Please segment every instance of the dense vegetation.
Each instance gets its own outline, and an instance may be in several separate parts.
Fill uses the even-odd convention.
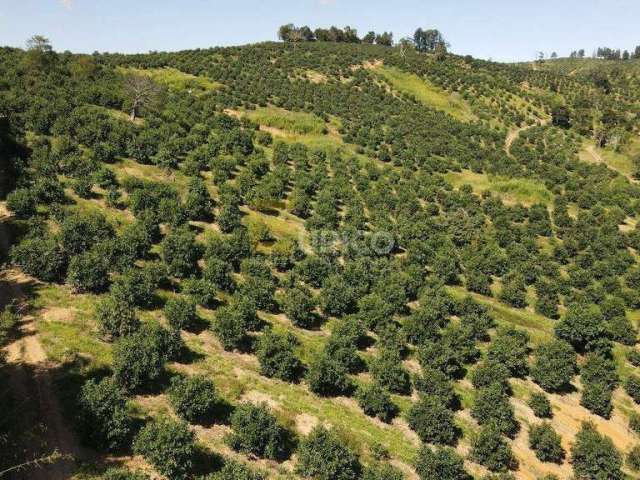
[[[631,413],[640,398],[636,322],[640,305],[640,229],[640,189],[634,177],[638,153],[639,77],[629,74],[569,75],[555,68],[506,65],[447,54],[445,40],[437,30],[417,30],[411,49],[374,33],[361,40],[352,29],[309,30],[286,26],[279,33],[284,42],[144,55],[54,53],[44,38],[35,38],[27,50],[0,49],[0,150],[10,161],[2,167],[4,193],[19,234],[8,261],[40,282],[32,302],[43,307],[63,301],[84,316],[63,341],[74,340],[73,348],[51,351],[69,369],[63,377],[75,394],[70,407],[83,442],[106,454],[142,456],[147,464],[169,478],[249,479],[290,475],[318,479],[401,479],[411,468],[423,479],[469,479],[461,451],[476,475],[522,470],[563,475],[572,468],[579,478],[623,478],[623,448],[601,432],[615,413],[637,431],[624,437],[635,445],[640,423]],[[557,423],[567,419],[567,405],[594,422],[572,428],[571,449],[565,452]],[[586,161],[590,150],[606,160],[624,158],[634,166],[629,173],[615,163]],[[106,478],[137,478],[118,471]],[[202,455],[225,456],[202,463]]]

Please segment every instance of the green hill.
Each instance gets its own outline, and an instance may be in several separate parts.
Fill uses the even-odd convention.
[[[0,240],[13,244],[0,283],[1,306],[6,306],[0,337],[7,346],[5,412],[25,408],[25,420],[2,417],[0,438],[7,438],[0,465],[14,465],[57,450],[75,457],[43,466],[77,479],[97,479],[112,466],[175,478],[254,478],[241,465],[270,478],[427,478],[443,458],[479,478],[491,472],[512,471],[516,478],[572,477],[571,447],[590,431],[581,422],[591,422],[622,456],[639,442],[637,321],[640,317],[640,188],[636,179],[640,150],[637,64],[562,59],[534,65],[502,64],[449,54],[441,56],[379,45],[320,42],[270,43],[167,53],[78,55],[0,48],[0,150],[4,159]],[[529,427],[543,422],[544,396],[552,408],[547,421],[556,433],[534,442]],[[631,464],[617,465],[614,452],[610,471],[639,478]],[[550,462],[543,442],[565,452]],[[37,391],[57,399],[42,408]],[[42,423],[53,434],[23,427]],[[33,372],[39,369],[37,386],[25,381]]]

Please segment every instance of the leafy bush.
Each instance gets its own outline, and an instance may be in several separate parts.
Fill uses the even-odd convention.
[[[218,406],[218,400],[214,383],[209,379],[204,376],[198,375],[190,377],[173,377],[168,393],[171,404],[178,415],[185,420],[191,422],[205,422],[213,416]]]
[[[184,329],[188,330],[194,326],[197,320],[196,307],[192,301],[178,297],[173,297],[166,301],[163,311],[166,318],[170,326],[175,329],[180,330]]]
[[[232,460],[227,460],[220,471],[206,477],[205,480],[265,480],[265,477],[261,474],[253,471],[243,464]]]
[[[92,380],[87,381],[82,388],[78,400],[78,417],[79,428],[85,441],[90,445],[101,450],[117,451],[129,445],[132,436],[133,422],[127,412],[127,400],[122,394],[117,384],[109,377],[99,382]]]
[[[607,385],[599,382],[589,383],[584,384],[580,401],[581,405],[593,413],[605,418],[609,418],[613,409],[611,402],[612,396],[612,391]]]
[[[323,353],[319,358],[314,361],[310,366],[306,376],[306,380],[311,391],[321,396],[327,396],[346,395],[350,394],[353,388],[353,384],[349,377],[346,368],[340,363]]]
[[[169,478],[177,480],[186,480],[190,478],[193,467],[193,459],[196,451],[194,434],[189,429],[187,423],[174,421],[167,418],[162,418],[150,422],[139,432],[135,439],[133,446],[134,453],[141,455],[154,466],[159,473]]]
[[[265,458],[277,460],[283,460],[288,456],[290,439],[289,434],[279,423],[266,404],[256,405],[249,403],[244,403],[236,408],[231,418],[231,425],[233,432],[228,439],[229,443],[235,450]]]
[[[289,332],[286,334],[278,334],[269,329],[260,337],[257,343],[256,354],[260,363],[261,373],[265,376],[291,382],[297,381],[303,369],[302,363],[296,356],[293,349],[298,345],[298,341],[293,334]]]
[[[522,377],[528,373],[528,366],[527,362],[529,350],[528,344],[529,340],[529,336],[526,332],[513,329],[506,329],[500,331],[490,346],[488,352],[488,359],[496,363],[499,363],[507,367],[511,375],[517,377]]]
[[[149,387],[160,378],[164,370],[164,364],[172,353],[167,349],[166,340],[161,332],[154,329],[144,328],[119,340],[115,345],[113,351],[113,366],[114,376],[119,385],[127,391],[137,391]]]
[[[453,412],[444,406],[438,398],[429,396],[422,396],[410,409],[407,414],[407,420],[409,425],[417,434],[424,443],[434,443],[446,445],[455,445],[461,433],[454,420],[454,416]]]
[[[502,437],[500,430],[497,426],[490,424],[482,429],[476,437],[472,441],[471,458],[476,462],[495,472],[504,472],[515,467],[515,459],[510,447]]]
[[[429,368],[422,368],[422,375],[414,377],[414,382],[416,390],[424,395],[433,396],[439,399],[444,405],[453,410],[457,410],[460,406],[460,401],[459,397],[455,391],[453,384],[446,375],[437,369]]]
[[[296,467],[296,472],[306,478],[311,478],[319,480],[355,480],[359,478],[362,468],[358,459],[341,441],[334,433],[321,426],[316,426],[308,436],[301,441],[297,451],[298,461]]]
[[[315,303],[311,291],[307,288],[303,286],[299,286],[286,290],[282,298],[282,304],[284,312],[294,325],[300,328],[312,328],[317,322],[317,317],[314,312],[315,308]]]
[[[536,416],[540,418],[551,418],[553,415],[551,404],[549,400],[546,395],[542,393],[535,392],[531,394],[529,400],[528,405],[533,411]]]
[[[96,318],[99,328],[101,334],[108,339],[114,339],[132,334],[140,328],[140,322],[133,307],[115,295],[108,295],[97,304],[96,309]]]
[[[515,418],[513,408],[500,386],[495,385],[480,389],[477,393],[474,403],[471,410],[471,415],[482,425],[490,424],[499,429],[501,433],[512,437],[519,431],[519,425]]]
[[[376,383],[372,383],[358,388],[356,395],[357,400],[359,405],[363,410],[366,415],[379,418],[382,422],[389,422],[394,418],[398,411],[398,407],[393,402],[390,395],[384,387]]]
[[[539,346],[535,352],[535,359],[530,372],[534,381],[547,391],[556,392],[567,389],[577,370],[576,355],[572,347],[568,343],[561,340],[553,340],[550,342]]]
[[[470,480],[474,478],[465,471],[463,459],[452,448],[433,448],[424,444],[418,452],[415,462],[415,468],[417,473],[421,480]]]
[[[405,395],[410,393],[411,389],[410,375],[402,365],[401,359],[397,351],[393,351],[384,349],[379,352],[378,356],[373,359],[370,363],[370,371],[373,379],[381,385],[387,388],[391,392]]]
[[[367,467],[364,471],[362,476],[362,480],[402,480],[405,478],[402,472],[398,469],[389,464],[383,464],[379,463]]]
[[[25,188],[21,188],[15,190],[8,195],[7,196],[7,207],[17,218],[24,219],[34,216],[37,212],[36,208],[37,206],[37,198],[35,192],[30,189]]]
[[[197,272],[197,262],[200,256],[200,250],[195,241],[195,234],[186,227],[181,227],[167,235],[161,244],[161,253],[163,261],[165,262],[171,275],[181,278],[185,278]]]
[[[632,470],[636,471],[640,471],[640,445],[636,445],[631,448],[627,454],[626,463]]]
[[[625,475],[621,472],[622,462],[622,457],[615,447],[613,443],[608,437],[601,435],[593,424],[589,423],[583,423],[580,431],[576,434],[575,441],[572,446],[571,451],[571,461],[575,475],[578,478],[617,480],[623,479]]]
[[[625,390],[629,396],[633,399],[635,403],[640,404],[640,377],[636,375],[631,375],[627,380],[624,386]]]
[[[102,254],[96,250],[92,250],[72,257],[68,267],[66,282],[70,285],[75,292],[80,293],[92,292],[93,293],[98,293],[105,290],[109,284],[108,267],[106,260]]]
[[[561,463],[565,455],[564,449],[561,445],[561,438],[547,422],[539,425],[532,425],[529,429],[529,445],[531,449],[535,451],[536,457],[543,462],[548,462]]]
[[[20,267],[26,273],[46,282],[55,282],[61,280],[65,275],[67,264],[67,256],[57,239],[50,235],[48,235],[43,238],[27,238],[22,241],[11,249],[10,257],[12,262]]]

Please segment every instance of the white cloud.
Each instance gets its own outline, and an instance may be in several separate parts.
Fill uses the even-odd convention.
[[[64,8],[69,9],[69,11],[72,7],[72,4],[73,0],[60,0],[60,2]]]
[[[336,4],[336,0],[319,0],[319,4],[323,6],[331,6]]]

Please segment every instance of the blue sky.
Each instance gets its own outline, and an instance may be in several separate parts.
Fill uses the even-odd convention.
[[[453,0],[436,2],[431,0],[163,0],[0,0],[0,44],[22,47],[29,36],[39,34],[47,36],[58,51],[89,52],[97,51],[144,52],[151,50],[173,50],[224,45],[236,45],[266,40],[275,40],[277,27],[284,23],[309,24],[312,28],[334,24],[339,26],[352,25],[362,34],[371,29],[378,31],[391,30],[399,38],[412,33],[417,26],[439,28],[451,44],[453,52],[498,60],[530,60],[539,49],[548,54],[555,50],[563,56],[573,49],[585,48],[589,54],[598,45],[631,49],[640,44],[640,0]]]

